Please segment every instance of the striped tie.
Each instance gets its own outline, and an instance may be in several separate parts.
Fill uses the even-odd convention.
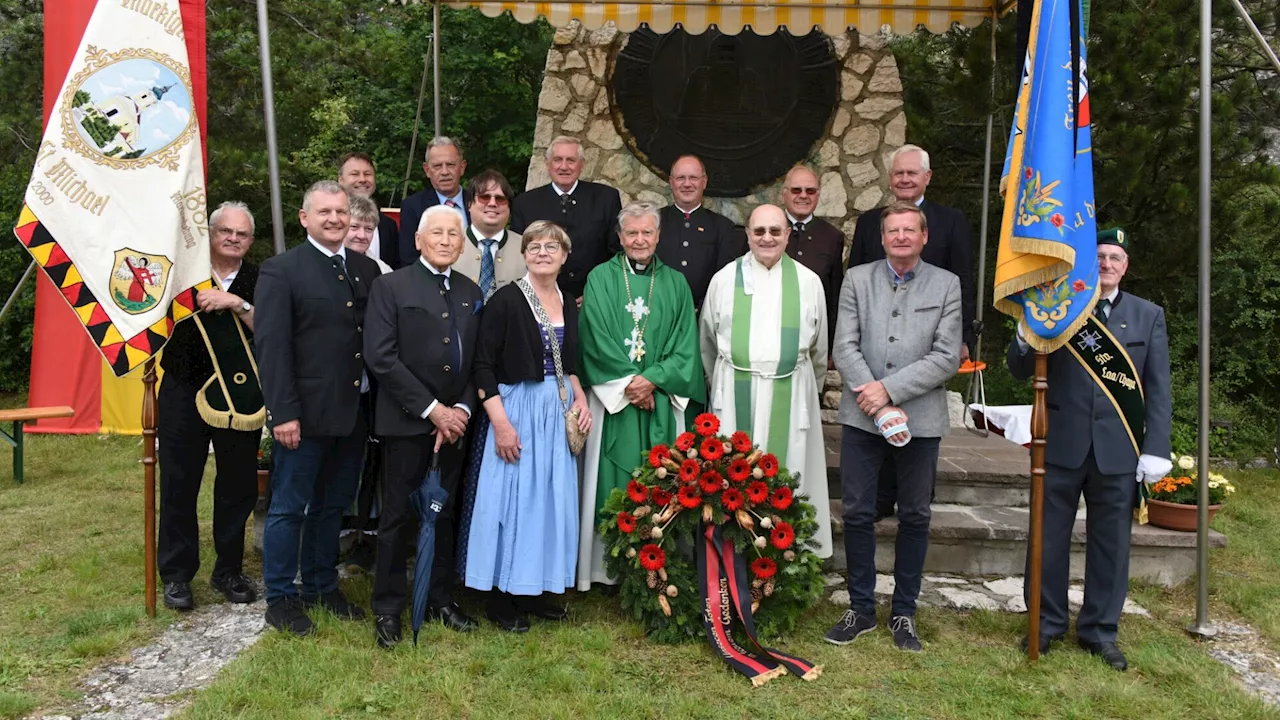
[[[492,249],[497,240],[488,238],[481,241],[482,249],[479,279],[479,285],[485,300],[489,299],[495,289],[495,274],[494,261]]]

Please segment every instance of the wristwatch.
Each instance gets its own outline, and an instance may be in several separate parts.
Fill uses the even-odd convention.
[[[253,310],[253,305],[246,301],[243,301],[241,305],[236,311],[236,314],[245,314]]]

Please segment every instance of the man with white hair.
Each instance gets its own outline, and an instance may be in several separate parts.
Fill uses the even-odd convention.
[[[546,150],[546,163],[551,182],[544,186],[529,190],[518,196],[512,204],[510,225],[513,232],[522,234],[528,225],[537,220],[551,221],[565,229],[572,242],[573,251],[561,270],[558,280],[561,291],[577,299],[580,306],[589,271],[607,260],[619,247],[613,235],[617,217],[622,208],[621,199],[617,190],[609,186],[579,179],[586,161],[581,141],[570,136],[557,136]]]
[[[427,208],[438,205],[453,208],[461,213],[465,223],[469,223],[468,207],[471,201],[470,193],[463,190],[461,183],[467,164],[459,145],[449,137],[439,136],[431,139],[428,143],[423,169],[429,181],[428,187],[404,199],[401,206],[399,234],[399,258],[402,266],[411,266],[421,256],[415,243],[421,217]]]

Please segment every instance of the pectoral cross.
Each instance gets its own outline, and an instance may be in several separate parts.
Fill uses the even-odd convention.
[[[633,317],[634,322],[638,323],[646,315],[650,313],[650,308],[645,306],[644,298],[638,297],[624,307]]]
[[[629,359],[633,362],[638,362],[645,355],[644,342],[638,329],[633,329],[629,338],[624,341],[624,345],[629,346]]]

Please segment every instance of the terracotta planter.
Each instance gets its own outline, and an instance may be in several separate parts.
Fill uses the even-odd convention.
[[[1153,499],[1148,499],[1148,520],[1150,525],[1170,530],[1192,532],[1197,531],[1197,506],[1166,502]],[[1219,504],[1208,506],[1208,518],[1211,523],[1217,512],[1224,506]]]
[[[257,472],[257,483],[258,497],[266,497],[270,475],[270,470],[259,469]]]

